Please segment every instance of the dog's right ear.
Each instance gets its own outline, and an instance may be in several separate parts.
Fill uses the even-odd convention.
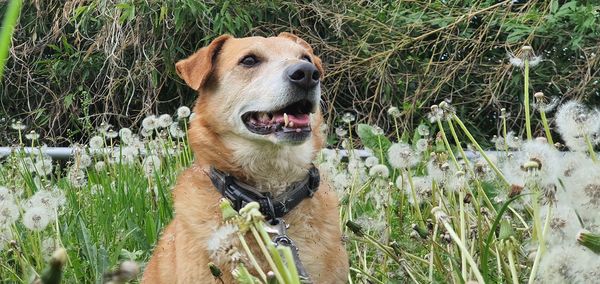
[[[178,61],[175,66],[177,74],[185,81],[188,86],[197,91],[208,81],[214,69],[214,65],[217,56],[223,45],[228,39],[233,37],[229,35],[221,35],[215,39],[207,46],[202,48],[192,55],[185,59]]]

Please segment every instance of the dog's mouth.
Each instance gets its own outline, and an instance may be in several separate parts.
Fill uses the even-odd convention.
[[[311,131],[310,118],[310,113],[315,113],[315,106],[310,100],[302,100],[293,103],[281,109],[273,111],[253,111],[244,113],[241,117],[247,129],[255,134],[266,135],[276,133],[308,133]]]

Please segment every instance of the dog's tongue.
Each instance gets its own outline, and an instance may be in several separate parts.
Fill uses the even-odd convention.
[[[292,114],[276,113],[275,115],[274,113],[274,118],[277,123],[281,123],[286,124],[286,120],[284,116],[287,116],[287,123],[286,127],[291,128],[301,128],[306,127],[310,125],[310,118],[309,114]]]

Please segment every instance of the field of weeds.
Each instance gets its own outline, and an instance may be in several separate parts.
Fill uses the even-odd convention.
[[[487,63],[512,74],[510,83],[488,82],[486,97],[500,96],[497,86],[504,86],[522,99],[506,102],[499,100],[493,104],[494,114],[485,118],[494,129],[478,129],[477,107],[466,110],[441,89],[431,97],[419,101],[422,120],[408,120],[409,100],[369,96],[373,103],[365,108],[352,108],[360,99],[329,113],[328,124],[320,130],[327,135],[328,147],[319,152],[316,162],[324,182],[330,183],[340,197],[339,223],[350,259],[349,283],[599,283],[600,269],[600,164],[595,150],[600,143],[600,108],[576,98],[586,98],[594,78],[598,77],[596,46],[585,50],[585,63],[564,68],[563,72],[589,66],[586,77],[570,79],[586,81],[575,97],[544,90],[545,86],[563,82],[547,81],[546,73],[554,62],[553,53],[540,52],[536,45],[512,43],[509,55],[503,53],[501,61]],[[1,141],[10,141],[10,153],[0,158],[0,283],[114,283],[137,282],[165,225],[174,217],[171,192],[177,176],[195,161],[187,137],[190,121],[194,120],[191,103],[158,107],[140,103],[134,119],[116,119],[111,115],[86,113],[81,121],[64,124],[82,126],[76,140],[54,134],[67,132],[46,128],[53,118],[42,119],[44,127],[35,119],[21,119],[16,107],[24,102],[20,99],[8,109]],[[253,205],[233,213],[228,202],[221,202],[227,235],[253,239],[265,246],[264,255],[256,256],[241,247],[229,260],[237,265],[233,272],[240,283],[301,283],[289,251],[274,247],[265,236],[265,225]],[[599,7],[583,1],[549,1],[547,6],[533,2],[520,7],[536,10],[541,6],[562,17],[575,10],[583,18],[587,8],[597,18]],[[4,74],[2,100],[18,84],[15,61]],[[3,27],[12,26],[18,20],[18,1],[6,2]],[[48,155],[52,140],[72,148],[69,159],[57,159]],[[9,55],[10,29],[1,30],[0,63]],[[119,21],[126,23],[135,19],[135,9],[122,2]],[[268,270],[252,269],[255,256],[274,259]],[[482,5],[477,15],[496,9],[495,4]],[[78,20],[87,15],[80,2],[66,1],[80,8]],[[212,264],[210,268],[217,282],[223,270]],[[101,72],[119,72],[117,61]],[[82,112],[98,109],[94,100]],[[242,27],[224,25],[219,32]],[[139,76],[126,78],[139,85]],[[77,53],[65,43],[61,48]],[[581,28],[588,33],[581,40],[596,32]],[[234,234],[243,229],[253,234]],[[73,7],[63,7],[71,14]]]

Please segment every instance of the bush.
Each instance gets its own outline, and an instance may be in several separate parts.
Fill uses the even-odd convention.
[[[443,99],[451,99],[459,114],[469,119],[476,136],[494,134],[500,107],[507,108],[509,112],[520,113],[522,109],[522,80],[509,65],[507,54],[518,51],[523,44],[530,44],[547,61],[531,75],[537,78],[530,89],[563,99],[575,98],[598,102],[599,24],[598,5],[591,1],[454,1],[427,3],[416,1],[324,1],[306,2],[278,1],[216,1],[212,3],[190,0],[168,1],[46,1],[26,2],[16,31],[8,67],[0,87],[0,116],[8,120],[22,119],[34,129],[41,129],[48,143],[57,145],[81,140],[103,121],[122,126],[137,125],[146,114],[173,111],[178,105],[191,105],[196,95],[181,83],[174,73],[174,62],[188,55],[221,33],[230,33],[237,36],[275,34],[281,31],[290,31],[298,34],[314,45],[328,67],[324,85],[325,95],[332,104],[327,106],[330,127],[338,124],[336,112],[352,111],[365,122],[376,124],[389,131],[393,126],[384,111],[391,105],[398,106],[402,113],[402,128],[410,128],[422,119],[428,106]],[[511,128],[523,125],[522,121],[517,118],[509,121]],[[14,143],[12,139],[2,134],[0,144]],[[0,133],[5,133],[8,123],[1,123]]]

